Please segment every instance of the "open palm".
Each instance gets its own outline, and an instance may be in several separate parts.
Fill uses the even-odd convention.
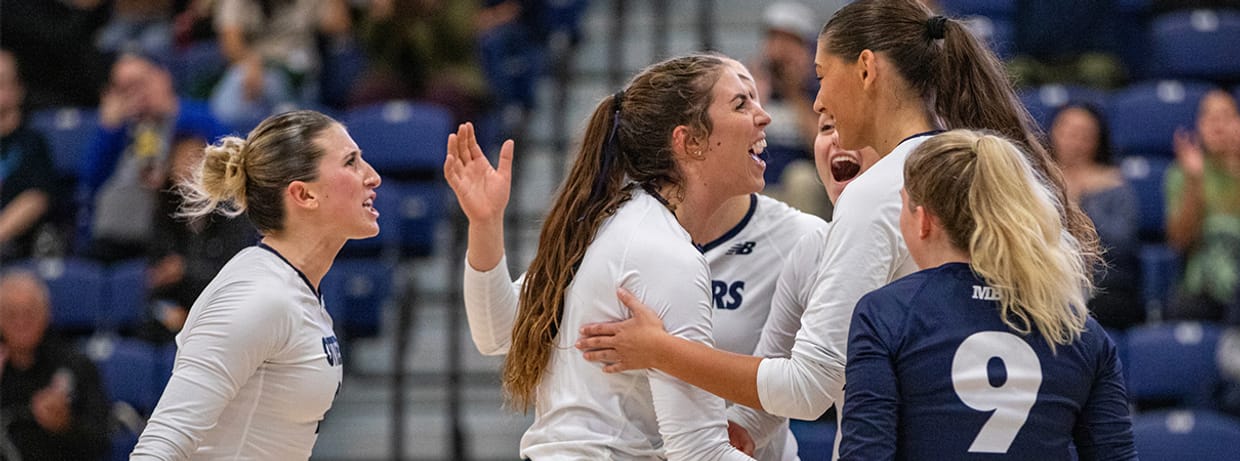
[[[471,222],[483,222],[501,219],[510,196],[512,164],[514,143],[511,139],[503,143],[497,168],[493,168],[478,144],[474,128],[470,122],[461,125],[456,133],[448,135],[447,152],[444,165],[444,175],[453,190],[462,209]]]

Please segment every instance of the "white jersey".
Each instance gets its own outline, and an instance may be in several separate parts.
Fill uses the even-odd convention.
[[[743,219],[723,236],[700,247],[712,273],[711,288],[715,347],[748,356],[756,353],[755,346],[772,307],[772,298],[781,267],[794,255],[793,248],[803,235],[823,232],[827,224],[819,218],[801,212],[777,200],[752,193],[750,207]],[[483,274],[466,265],[465,287],[467,312],[475,345],[485,354],[506,354],[519,297],[509,284],[508,274],[494,270]],[[737,421],[756,435],[759,430],[764,434],[754,458],[769,461],[796,459],[797,446],[784,418],[762,419],[762,426],[757,425],[758,417]],[[801,323],[798,316],[782,316],[781,328],[795,333]],[[807,264],[801,272],[810,273],[816,266]],[[501,261],[499,267],[506,268],[506,262]]]
[[[230,260],[194,303],[182,332],[176,338],[178,348],[173,374],[130,459],[137,460],[233,459],[240,460],[285,460],[308,459],[317,437],[318,426],[332,403],[342,379],[342,360],[330,317],[306,277],[272,249],[266,245],[244,249]]]
[[[549,363],[535,394],[535,421],[521,439],[520,456],[540,460],[616,459],[637,460],[750,460],[729,445],[722,399],[656,370],[639,370],[613,374],[603,373],[600,365],[586,361],[573,346],[579,337],[578,330],[583,324],[620,320],[630,315],[614,294],[622,286],[642,299],[657,312],[670,334],[693,341],[712,345],[709,271],[704,259],[671,213],[651,195],[639,190],[602,224],[585,254],[565,296],[561,325]],[[473,274],[466,281],[466,307],[473,335],[483,353],[504,353],[509,349],[509,333],[496,333],[493,328],[501,324],[512,325],[513,308],[491,309],[490,299],[516,299],[517,292],[502,262],[494,271]]]
[[[843,397],[844,371],[849,325],[856,302],[865,294],[916,270],[900,231],[899,220],[902,204],[899,192],[902,188],[904,163],[910,153],[929,136],[919,135],[905,140],[849,185],[838,200],[808,305],[801,318],[802,328],[797,332],[790,358],[766,358],[759,365],[757,381],[759,398],[765,410],[772,414],[810,420],[815,419]]]

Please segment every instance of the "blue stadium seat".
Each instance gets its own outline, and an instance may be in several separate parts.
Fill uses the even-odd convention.
[[[1014,21],[1006,17],[975,15],[963,18],[968,29],[978,38],[987,44],[1000,59],[1006,60],[1012,58],[1016,45],[1016,34]]]
[[[86,348],[87,354],[98,367],[109,398],[112,402],[123,402],[131,406],[142,415],[149,416],[158,401],[162,392],[162,388],[157,387],[157,376],[160,369],[161,349],[157,346],[135,339],[99,336],[87,341]]]
[[[1234,461],[1240,453],[1240,420],[1224,414],[1212,411],[1173,410],[1136,415],[1132,424],[1137,450],[1142,461],[1178,461],[1182,460],[1205,461]]]
[[[1169,77],[1223,80],[1240,77],[1240,47],[1236,46],[1240,41],[1240,11],[1224,10],[1186,10],[1166,13],[1154,18],[1150,24],[1151,66],[1157,72]]]
[[[1179,277],[1180,262],[1178,253],[1167,245],[1159,243],[1143,245],[1139,254],[1142,278],[1142,294],[1148,318],[1160,318],[1172,301],[1173,289]]]
[[[1147,82],[1133,85],[1112,93],[1107,109],[1113,144],[1118,153],[1126,155],[1158,153],[1171,157],[1173,133],[1177,127],[1192,127],[1195,123],[1198,102],[1202,96],[1211,89],[1212,85],[1202,82],[1166,80]]]
[[[342,333],[348,338],[379,336],[382,319],[382,309],[391,294],[394,269],[381,261],[372,259],[343,259],[335,262],[322,281],[321,288],[325,306],[332,317],[338,333]]]
[[[1128,385],[1129,396],[1134,402],[1196,407],[1210,405],[1212,394],[1220,379],[1216,363],[1216,351],[1222,328],[1215,324],[1192,322],[1174,322],[1161,324],[1137,326],[1129,330],[1127,336],[1129,362]]]
[[[1131,155],[1122,157],[1119,164],[1122,175],[1137,194],[1138,204],[1138,224],[1140,237],[1146,241],[1161,241],[1165,230],[1165,204],[1163,188],[1163,179],[1173,160],[1163,155]]]
[[[340,109],[346,105],[355,84],[367,67],[367,56],[356,42],[351,41],[347,43],[329,46],[323,56],[323,61],[320,73],[320,99],[326,104]]]
[[[102,326],[106,328],[123,328],[137,326],[145,317],[148,293],[146,278],[146,271],[147,265],[145,260],[131,260],[114,264],[107,269],[106,302],[106,307],[102,321]]]
[[[73,334],[89,333],[96,330],[104,310],[104,292],[105,274],[103,268],[93,261],[72,258],[63,260],[43,260],[34,265],[35,269],[48,285],[52,306],[52,326],[62,332]]]
[[[98,114],[94,108],[76,107],[63,107],[38,110],[30,114],[29,121],[33,129],[42,133],[47,139],[56,170],[64,178],[77,178],[81,161],[84,151],[93,138],[98,127]]]
[[[391,101],[350,110],[345,113],[342,121],[370,164],[386,178],[386,175],[435,174],[442,168],[448,135],[456,130],[451,113],[441,106],[403,101]]]
[[[1090,104],[1100,109],[1104,109],[1107,101],[1107,93],[1099,89],[1075,85],[1048,84],[1040,87],[1021,90],[1020,95],[1021,100],[1043,130],[1049,132],[1052,118],[1061,107],[1070,102],[1081,102]]]
[[[1017,9],[1017,0],[940,0],[938,3],[941,8],[949,14],[954,15],[981,15],[991,17],[1001,17],[1010,18],[1016,15]]]
[[[543,22],[549,32],[548,40],[552,47],[565,47],[576,43],[580,37],[581,21],[590,3],[588,0],[552,0],[545,2],[543,9]]]
[[[478,43],[481,68],[499,107],[533,108],[535,100],[535,91],[538,77],[542,75],[544,66],[544,52],[541,44],[535,42],[521,24],[510,24],[493,29],[480,37]]]

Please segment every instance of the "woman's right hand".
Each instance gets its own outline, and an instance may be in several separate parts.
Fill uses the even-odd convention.
[[[1191,179],[1200,179],[1204,174],[1204,153],[1199,138],[1192,131],[1180,128],[1175,131],[1173,145],[1177,163],[1184,174]]]
[[[502,145],[497,169],[492,167],[478,144],[473,124],[468,122],[459,126],[458,131],[448,136],[447,151],[444,166],[444,175],[471,224],[490,223],[502,221],[504,211],[510,196],[512,165],[514,145],[513,140],[507,140]]]

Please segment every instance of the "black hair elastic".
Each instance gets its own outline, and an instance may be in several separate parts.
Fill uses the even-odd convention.
[[[929,36],[932,40],[936,40],[945,38],[947,17],[937,15],[928,19],[926,23],[928,37]]]

